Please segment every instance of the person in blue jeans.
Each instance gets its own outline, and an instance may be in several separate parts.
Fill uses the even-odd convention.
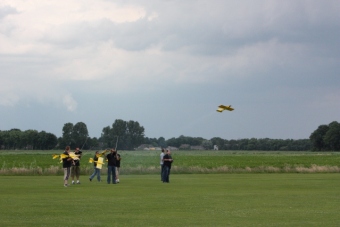
[[[97,168],[97,162],[95,161],[98,161],[99,153],[99,151],[96,151],[95,154],[94,159],[93,157],[94,163],[93,161],[94,165],[94,171],[92,175],[90,176],[89,180],[92,181],[92,179],[96,176],[97,176],[97,180],[100,182],[101,181],[100,170],[101,169]]]
[[[169,183],[169,178],[171,167],[171,165],[173,161],[170,150],[167,150],[167,153],[164,155],[163,160],[164,169],[163,176],[162,181],[163,179],[163,183]]]
[[[106,157],[108,161],[108,168],[107,179],[107,183],[110,184],[111,180],[111,176],[112,178],[112,183],[115,184],[116,184],[116,170],[117,158],[115,149],[111,149],[110,154],[109,153]]]

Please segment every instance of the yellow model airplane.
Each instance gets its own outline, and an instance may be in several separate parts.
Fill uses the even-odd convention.
[[[233,111],[234,109],[230,106],[232,105],[227,106],[223,105],[219,105],[217,110],[215,111],[219,112],[223,112],[225,110]]]
[[[79,156],[81,155],[77,155],[73,152],[69,152],[69,154],[68,155],[64,154],[59,154],[61,155],[55,154],[53,154],[52,157],[54,159],[59,158],[60,160],[61,163],[63,161],[61,160],[65,158],[69,158],[69,157],[73,159],[74,160],[79,160]]]
[[[97,163],[96,168],[101,169],[103,164],[104,164],[103,160],[104,160],[101,156],[100,158],[99,156],[98,161],[94,161],[94,159],[92,158],[89,159],[89,163],[93,163],[93,162]]]

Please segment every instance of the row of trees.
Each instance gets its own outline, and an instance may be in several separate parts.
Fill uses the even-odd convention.
[[[115,147],[121,150],[131,150],[138,146],[144,142],[144,128],[138,122],[132,121],[127,122],[119,119],[112,124],[112,127],[108,126],[103,128],[100,139],[95,137],[90,138],[86,124],[82,122],[79,122],[75,124],[69,123],[64,124],[62,131],[62,136],[58,138],[53,134],[44,131],[40,132],[33,130],[22,131],[19,129],[13,129],[6,131],[0,131],[0,149],[37,149],[41,150],[58,149],[63,149],[67,146],[74,148],[78,147],[82,149],[101,149]]]
[[[254,138],[248,139],[228,140],[217,137],[215,137],[209,140],[199,137],[188,137],[183,135],[177,138],[172,138],[166,141],[162,136],[158,139],[154,138],[155,139],[146,138],[145,143],[149,143],[155,146],[165,147],[168,146],[177,147],[185,150],[193,146],[200,146],[206,149],[212,149],[214,145],[217,145],[220,150],[259,150],[268,151],[272,150],[293,151],[304,151],[311,150],[311,143],[309,139],[302,139],[298,140],[288,139],[285,140],[281,139],[268,139],[270,138],[258,139]]]
[[[144,136],[144,127],[135,121],[125,121],[118,119],[110,126],[104,127],[99,138],[94,137],[90,139],[86,123],[80,122],[75,124],[69,123],[64,124],[62,131],[62,137],[58,138],[53,134],[43,131],[30,130],[22,131],[19,129],[13,129],[6,131],[0,131],[0,149],[37,149],[41,150],[58,149],[63,149],[68,145],[74,148],[78,147],[84,149],[100,149],[112,147],[116,147],[120,150],[132,150],[142,144],[148,144],[155,147],[166,147],[170,146],[182,149],[189,149],[193,146],[199,146],[205,149],[212,149],[215,144],[221,150],[261,150],[268,151],[272,150],[293,151],[305,151],[309,150],[322,151],[340,151],[340,125],[337,121],[332,122],[328,125],[321,125],[311,134],[309,139],[302,139],[298,140],[288,139],[268,139],[270,138],[258,139],[254,138],[248,139],[228,140],[217,137],[208,140],[201,137],[195,137],[181,136],[177,138],[171,138],[166,141],[164,137],[154,138],[149,138]]]
[[[57,138],[54,134],[43,131],[39,132],[36,130],[30,130],[22,131],[19,129],[13,129],[6,131],[0,131],[0,149],[29,149],[46,150],[55,148],[58,142]]]

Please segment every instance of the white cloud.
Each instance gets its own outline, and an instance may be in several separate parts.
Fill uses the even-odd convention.
[[[77,107],[77,103],[70,94],[67,94],[63,96],[63,103],[66,107],[68,111],[72,112],[76,111]]]
[[[94,25],[102,20],[108,20],[114,23],[121,23],[132,22],[144,17],[145,13],[142,7],[128,6],[121,7],[109,1],[87,1],[85,5],[81,2],[72,0],[67,2],[57,1],[45,1],[37,0],[33,1],[17,0],[1,1],[0,8],[9,8],[14,9],[19,13],[15,14],[10,14],[4,18],[0,26],[0,30],[2,34],[1,39],[2,47],[1,45],[0,53],[15,53],[36,52],[41,50],[41,45],[49,45],[46,43],[41,43],[41,40],[49,36],[51,40],[62,41],[66,42],[70,39],[82,39],[76,32],[79,31],[78,27],[85,23]],[[46,55],[50,49],[46,49]]]

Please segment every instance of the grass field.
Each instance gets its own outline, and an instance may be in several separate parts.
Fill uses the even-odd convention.
[[[81,163],[81,184],[64,188],[60,161],[51,159],[53,153],[59,154],[63,151],[0,151],[0,202],[0,226],[338,226],[340,222],[337,211],[340,205],[339,195],[340,181],[339,169],[340,157],[339,153],[290,152],[200,151],[173,151],[174,162],[169,184],[161,183],[159,173],[159,151],[121,151],[122,161],[121,183],[114,185],[106,185],[106,166],[102,171],[102,182],[91,181],[87,180],[93,169],[93,165],[87,162],[92,157],[95,151],[85,151]]]
[[[81,176],[81,184],[64,188],[62,176],[0,176],[1,191],[0,196],[0,226],[339,226],[340,220],[338,213],[340,202],[339,198],[340,174],[300,174],[275,173],[271,174],[170,174],[170,184],[161,183],[159,175],[129,175],[121,176],[121,184],[109,185],[104,182],[88,182],[88,176]]]
[[[308,173],[327,172],[329,173],[340,172],[340,152],[274,152],[252,151],[173,151],[172,155],[174,159],[172,173],[181,173],[185,174],[200,173],[286,173]],[[53,152],[59,154],[63,151],[0,151],[0,175],[60,175],[63,173],[60,162],[52,157]],[[156,174],[159,170],[159,155],[160,151],[120,151],[122,158],[122,174]],[[82,174],[90,174],[93,170],[92,164],[88,163],[89,158],[93,157],[95,151],[84,151],[81,163],[81,168]]]

